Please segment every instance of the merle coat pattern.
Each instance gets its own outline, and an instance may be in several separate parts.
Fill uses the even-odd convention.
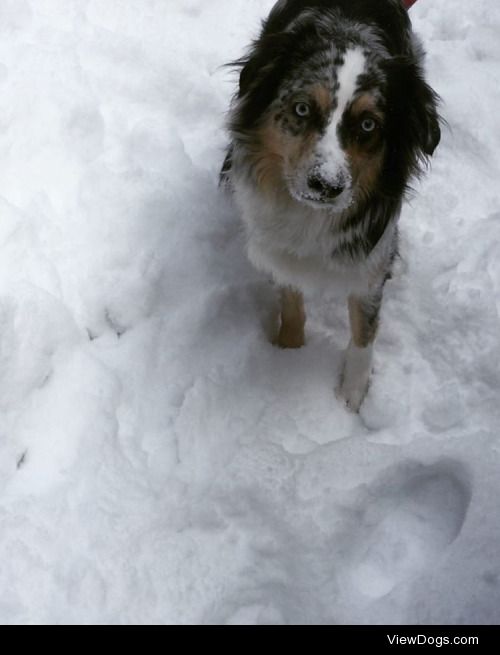
[[[397,221],[410,180],[419,173],[439,142],[440,133],[436,94],[426,82],[423,67],[424,52],[400,0],[279,0],[263,25],[259,38],[253,43],[247,55],[233,64],[240,69],[239,89],[230,111],[229,128],[231,142],[221,173],[221,182],[232,186],[246,228],[248,256],[256,267],[270,275],[281,290],[281,321],[274,342],[282,347],[303,346],[305,317],[302,292],[346,296],[352,333],[338,390],[348,407],[357,412],[367,390],[384,281],[389,277],[397,246]]]

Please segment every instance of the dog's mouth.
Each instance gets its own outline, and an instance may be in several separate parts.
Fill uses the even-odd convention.
[[[338,212],[344,211],[346,209],[352,204],[354,200],[350,189],[344,189],[341,193],[333,197],[327,194],[320,194],[307,191],[295,193],[291,190],[292,197],[297,201],[312,208],[320,210],[328,210]]]
[[[321,208],[332,207],[336,206],[338,203],[339,197],[332,198],[326,195],[318,195],[305,192],[300,195],[300,201],[315,207]]]
[[[347,176],[339,177],[332,182],[327,182],[324,177],[319,174],[315,168],[306,176],[298,178],[288,178],[288,189],[290,194],[295,200],[312,208],[339,212],[348,208],[353,203],[353,195],[351,181]]]

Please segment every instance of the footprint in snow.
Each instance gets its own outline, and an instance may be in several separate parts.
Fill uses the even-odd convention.
[[[382,482],[371,498],[362,515],[362,524],[354,536],[354,545],[350,553],[347,574],[353,588],[369,598],[379,598],[387,594],[399,583],[411,578],[423,569],[431,567],[433,563],[457,537],[464,522],[471,496],[467,478],[457,462],[442,462],[433,466],[421,467],[409,473],[406,467]]]

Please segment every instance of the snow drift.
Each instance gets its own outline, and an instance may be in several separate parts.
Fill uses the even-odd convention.
[[[413,23],[427,45],[429,80],[443,98],[442,112],[449,123],[428,176],[420,183],[402,215],[403,248],[397,276],[387,284],[371,389],[359,416],[346,413],[332,393],[348,334],[345,308],[311,303],[307,347],[296,352],[275,350],[266,340],[266,320],[274,301],[268,283],[246,263],[240,224],[231,200],[217,191],[217,176],[225,145],[224,118],[236,79],[221,65],[239,56],[274,2],[215,0],[0,0],[0,623],[497,623],[500,617],[500,403],[500,146],[500,8],[483,0],[421,0],[412,10]]]

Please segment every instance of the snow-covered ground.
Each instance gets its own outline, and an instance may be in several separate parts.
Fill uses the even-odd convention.
[[[268,344],[264,327],[274,301],[267,282],[246,263],[239,221],[231,200],[217,191],[217,175],[226,141],[222,123],[236,79],[222,64],[240,55],[274,0],[0,0],[0,623],[500,623],[500,49],[500,5],[484,0],[420,0],[410,12],[428,50],[429,79],[443,99],[442,111],[449,123],[431,168],[402,216],[403,246],[397,276],[387,284],[372,386],[359,416],[347,413],[333,393],[348,335],[345,308],[311,303],[307,348],[282,352]]]

